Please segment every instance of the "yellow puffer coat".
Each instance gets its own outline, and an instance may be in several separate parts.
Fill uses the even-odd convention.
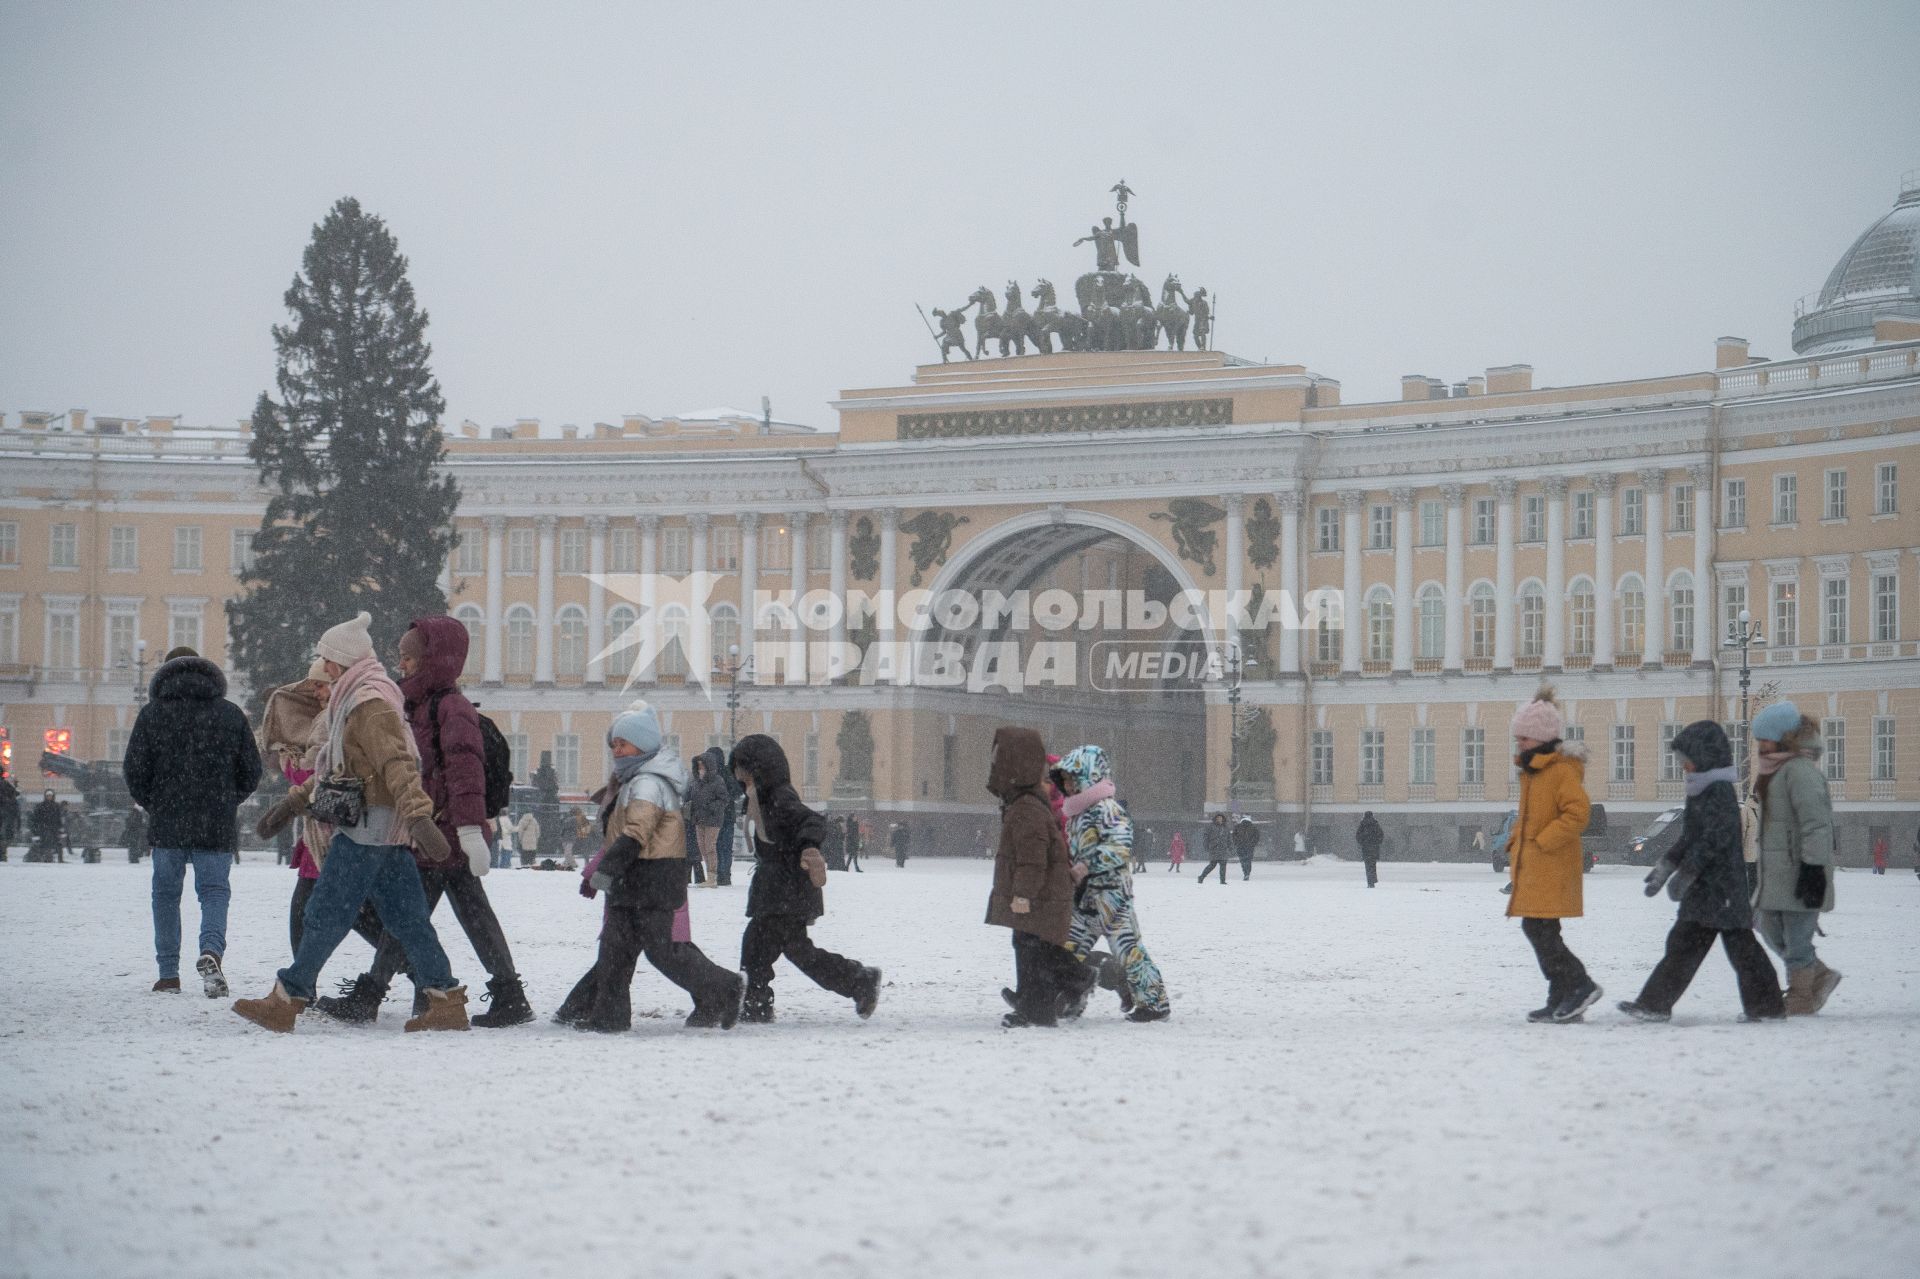
[[[1582,884],[1584,858],[1580,839],[1589,822],[1590,805],[1582,780],[1588,752],[1581,742],[1563,742],[1555,751],[1536,753],[1521,771],[1518,813],[1508,844],[1513,886],[1506,913],[1510,918],[1577,918],[1583,914]]]

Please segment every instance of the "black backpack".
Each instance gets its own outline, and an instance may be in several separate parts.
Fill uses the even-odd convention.
[[[485,816],[492,818],[507,811],[511,804],[512,770],[511,747],[497,725],[486,715],[479,713],[474,703],[483,745],[483,765],[485,784]],[[433,728],[435,756],[441,758],[439,703],[449,689],[434,691],[430,698],[429,713]]]

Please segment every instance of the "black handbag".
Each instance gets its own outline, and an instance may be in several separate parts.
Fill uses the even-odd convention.
[[[365,810],[365,784],[360,778],[349,775],[334,775],[316,781],[309,802],[309,817],[336,827],[356,827],[362,822]]]

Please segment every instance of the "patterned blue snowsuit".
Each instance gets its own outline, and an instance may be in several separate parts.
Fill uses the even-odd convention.
[[[1169,1008],[1169,1001],[1162,975],[1141,942],[1133,905],[1131,865],[1132,821],[1119,801],[1110,795],[1096,800],[1069,820],[1068,843],[1073,862],[1087,867],[1088,874],[1071,923],[1067,947],[1082,963],[1088,962],[1096,943],[1104,936],[1121,964],[1136,1005],[1156,1012]],[[1080,794],[1111,778],[1111,767],[1102,747],[1087,745],[1073,750],[1058,767],[1077,782]]]

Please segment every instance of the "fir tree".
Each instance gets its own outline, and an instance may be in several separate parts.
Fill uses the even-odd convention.
[[[247,677],[256,706],[271,688],[304,674],[312,645],[324,629],[365,609],[372,614],[376,650],[389,659],[413,617],[446,611],[438,574],[451,551],[458,487],[440,468],[446,450],[438,426],[445,402],[429,367],[428,315],[417,307],[405,260],[383,221],[343,197],[316,228],[285,298],[290,323],[275,326],[278,400],[263,391],[254,410],[249,454],[270,497],[239,598],[228,603],[232,664]]]

